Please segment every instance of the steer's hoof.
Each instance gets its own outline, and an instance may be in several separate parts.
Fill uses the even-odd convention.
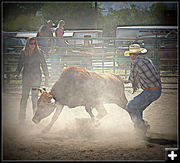
[[[96,127],[100,126],[100,123],[97,121],[96,120],[94,124],[95,126]]]
[[[48,126],[44,128],[41,132],[43,134],[45,134],[49,132],[51,128],[51,127]]]
[[[98,120],[94,120],[94,126],[96,127],[100,126],[100,124]]]
[[[93,117],[92,119],[92,123],[93,122],[95,127],[98,127],[100,124],[98,120],[96,119],[98,118]]]

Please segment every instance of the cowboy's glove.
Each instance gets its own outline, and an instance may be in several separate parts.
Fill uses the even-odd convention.
[[[138,89],[138,84],[134,82],[132,84],[133,91],[132,94],[134,94]]]

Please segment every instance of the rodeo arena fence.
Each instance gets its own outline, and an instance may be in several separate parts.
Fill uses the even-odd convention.
[[[61,73],[65,68],[69,66],[73,66],[82,67],[88,70],[94,71],[102,73],[113,73],[123,75],[127,80],[130,73],[130,65],[131,61],[130,57],[126,57],[123,55],[126,50],[128,50],[128,46],[133,42],[141,42],[141,46],[142,46],[148,49],[148,53],[146,54],[152,61],[156,67],[161,77],[162,81],[162,89],[177,89],[178,79],[177,81],[178,70],[177,61],[178,63],[177,52],[177,40],[173,39],[164,39],[142,38],[144,39],[136,38],[116,38],[112,37],[90,38],[86,37],[82,38],[62,38],[69,43],[67,47],[60,47],[56,46],[56,39],[63,39],[61,38],[50,38],[44,37],[47,39],[52,39],[52,44],[48,47],[41,47],[45,52],[45,57],[50,75],[49,85],[46,89],[50,89],[52,86],[58,79]],[[14,72],[15,72],[20,54],[20,52],[12,51],[5,51],[5,49],[9,47],[3,47],[3,87],[4,91],[12,90],[16,91],[21,90],[22,85],[21,82],[21,74],[18,79],[14,77]],[[125,84],[125,88],[131,88],[131,84]],[[42,87],[44,87],[44,75],[42,81]],[[23,48],[24,45],[20,45],[15,47]],[[85,44],[85,41],[88,41],[88,44]]]

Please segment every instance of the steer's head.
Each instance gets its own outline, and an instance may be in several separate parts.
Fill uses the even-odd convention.
[[[54,100],[52,95],[50,95],[52,94],[45,91],[46,90],[42,91],[41,89],[38,89],[41,93],[39,100],[38,98],[37,109],[34,116],[33,115],[32,121],[37,124],[38,123],[43,119],[47,117],[54,111],[55,107],[55,100]]]

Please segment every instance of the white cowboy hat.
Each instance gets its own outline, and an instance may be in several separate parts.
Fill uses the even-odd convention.
[[[125,51],[124,56],[129,56],[130,53],[134,53],[143,54],[147,53],[147,49],[143,48],[142,47],[141,49],[139,44],[133,44],[129,46],[129,51]]]

